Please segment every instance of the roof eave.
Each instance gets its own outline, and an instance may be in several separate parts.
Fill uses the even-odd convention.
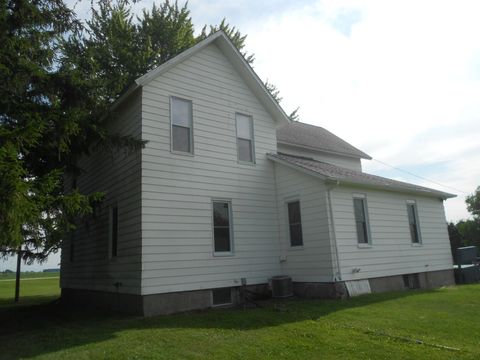
[[[315,177],[325,181],[325,180],[329,179],[331,179],[318,173],[314,171],[312,171],[298,165],[290,163],[290,162],[284,160],[277,157],[273,154],[267,153],[267,158],[277,163],[279,163],[285,166]]]
[[[416,194],[429,197],[442,198],[440,199],[446,200],[450,198],[454,198],[458,195],[443,192],[432,189],[429,191],[418,190],[412,189],[408,189],[398,186],[387,185],[375,184],[367,184],[362,182],[358,182],[350,180],[331,178],[325,180],[330,183],[333,183],[338,186],[343,185],[348,185],[367,188],[372,189],[380,189],[399,193]]]
[[[294,143],[292,143],[280,140],[277,139],[277,143],[285,145],[304,149],[309,150],[320,152],[322,152],[334,155],[341,156],[349,157],[355,159],[362,159],[371,160],[373,159],[369,155],[364,153],[359,150],[359,154],[357,155],[347,153],[331,151],[332,150],[327,150],[320,148],[312,147]]]

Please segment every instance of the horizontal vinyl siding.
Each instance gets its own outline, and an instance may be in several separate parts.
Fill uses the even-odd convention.
[[[149,294],[241,285],[241,277],[247,278],[247,284],[264,283],[272,276],[280,273],[278,235],[273,164],[266,159],[266,153],[276,151],[275,123],[215,44],[211,45],[157,78],[143,88],[142,103],[142,137],[149,141],[142,154],[142,294]],[[193,111],[194,156],[170,153],[170,95],[191,100]],[[234,252],[232,256],[213,256],[212,210],[212,199],[228,199],[232,204],[233,242]],[[235,117],[236,112],[253,116],[256,164],[238,164],[237,157]]]
[[[279,229],[282,253],[286,258],[282,269],[285,274],[292,276],[293,281],[304,282],[327,282],[332,281],[333,274],[332,267],[332,252],[330,243],[328,218],[325,186],[322,181],[313,177],[291,169],[279,164],[275,164],[278,209]],[[286,202],[296,199],[300,200],[303,241],[303,247],[290,247],[290,240]]]
[[[95,215],[88,218],[85,224],[80,224],[74,235],[74,262],[70,262],[70,253],[69,238],[65,243],[62,254],[61,288],[70,288],[107,291],[118,291],[113,284],[121,283],[118,292],[140,294],[141,258],[141,189],[140,185],[141,163],[141,155],[139,151],[126,156],[122,151],[113,153],[98,151],[88,158],[82,160],[79,165],[86,171],[77,179],[77,185],[82,192],[89,193],[98,191],[106,194],[105,200],[96,211]],[[139,91],[117,110],[118,117],[112,124],[112,132],[124,135],[130,135],[141,138],[141,99]],[[115,203],[118,205],[118,257],[109,260],[108,238],[109,234],[109,206]]]
[[[360,158],[352,158],[347,156],[335,155],[319,151],[309,150],[291,146],[283,144],[278,144],[278,152],[286,153],[287,154],[306,157],[338,166],[358,171],[362,171],[362,166]]]
[[[339,252],[343,280],[359,279],[403,274],[448,269],[452,269],[452,261],[443,204],[441,200],[432,198],[411,196],[403,194],[341,187],[332,190],[332,199],[336,236]],[[368,248],[359,248],[357,244],[357,238],[353,208],[353,193],[362,193],[366,195],[372,246]],[[407,200],[416,200],[422,242],[421,246],[412,245],[406,207]],[[361,269],[358,273],[353,274],[352,269]]]

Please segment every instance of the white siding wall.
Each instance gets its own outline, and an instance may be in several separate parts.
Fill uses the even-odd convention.
[[[89,193],[98,191],[106,193],[106,198],[97,212],[95,217],[90,217],[86,224],[81,224],[75,232],[74,237],[74,261],[70,263],[70,238],[66,241],[62,250],[61,270],[61,288],[70,288],[109,291],[116,291],[113,283],[120,282],[119,292],[140,294],[141,254],[140,169],[140,151],[127,156],[122,152],[113,154],[105,152],[98,152],[80,162],[80,165],[86,172],[78,178],[77,185],[82,192]],[[117,110],[119,118],[111,124],[117,133],[133,135],[140,139],[140,130],[141,104],[140,93],[136,93]],[[118,257],[109,260],[108,236],[109,224],[109,206],[115,203],[118,205],[119,230],[118,235]]]
[[[288,154],[307,157],[312,158],[316,160],[332,164],[338,166],[358,171],[362,171],[361,159],[344,156],[330,154],[319,151],[315,151],[286,145],[282,144],[278,144],[278,152],[282,152]]]
[[[441,200],[433,198],[421,197],[405,194],[340,187],[332,190],[332,200],[335,228],[343,280],[349,280],[448,269],[452,269],[452,261],[443,204]],[[360,248],[357,244],[357,239],[353,206],[353,193],[366,194],[372,246],[368,248]],[[406,204],[408,200],[415,200],[417,204],[419,222],[422,242],[421,246],[411,244]],[[360,269],[359,273],[353,273],[352,269]]]
[[[215,44],[211,45],[157,78],[143,88],[142,119],[142,137],[150,142],[142,152],[142,294],[149,294],[230,286],[239,286],[242,277],[247,278],[247,284],[263,283],[280,272],[277,216],[273,165],[266,157],[266,153],[276,151],[275,123]],[[193,110],[194,156],[170,153],[170,118],[169,99],[170,95],[192,100]],[[226,199],[231,201],[233,210],[234,256],[213,256],[212,199]],[[235,111],[253,116],[256,159],[256,165],[238,164],[237,158],[235,120]]]
[[[327,206],[326,189],[323,181],[280,164],[275,164],[279,225],[282,254],[286,259],[282,266],[282,272],[292,277],[293,281],[304,282],[331,282],[333,278],[332,261],[332,250],[330,240]],[[290,247],[290,241],[286,201],[300,200],[303,237],[303,247]]]

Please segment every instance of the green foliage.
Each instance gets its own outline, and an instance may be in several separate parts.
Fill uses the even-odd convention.
[[[455,224],[451,223],[448,226],[450,241],[452,249],[452,253],[455,254],[454,249],[461,246],[477,246],[480,250],[480,185],[473,194],[466,197],[467,210],[473,215],[473,219],[461,220]]]
[[[466,199],[467,207],[468,211],[471,212],[474,217],[479,221],[480,221],[480,187],[479,185],[474,193],[469,196],[468,195]]]
[[[0,118],[0,244],[0,256],[13,255],[21,246],[24,259],[28,262],[45,260],[49,253],[59,250],[65,233],[75,228],[77,223],[94,214],[95,208],[105,195],[101,193],[82,193],[79,188],[67,192],[66,179],[76,179],[83,171],[78,165],[80,159],[98,151],[123,150],[127,152],[136,151],[144,145],[143,140],[112,133],[110,124],[117,117],[112,105],[129,87],[135,79],[175,56],[216,31],[223,30],[251,64],[255,58],[244,51],[246,37],[224,20],[218,25],[203,28],[199,36],[195,38],[193,25],[187,5],[179,6],[177,2],[165,1],[136,17],[130,12],[130,0],[99,0],[91,3],[91,18],[84,24],[78,21],[74,12],[68,8],[62,0],[3,0],[0,12]],[[280,101],[279,93],[275,86],[266,83],[276,101]],[[297,109],[291,116],[296,117]]]

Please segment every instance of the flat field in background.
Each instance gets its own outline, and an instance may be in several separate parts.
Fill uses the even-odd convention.
[[[0,282],[0,342],[2,359],[32,358],[39,359],[253,359],[480,359],[480,284],[445,288],[432,291],[410,291],[368,295],[346,300],[305,300],[269,301],[254,309],[225,309],[146,318],[99,313],[63,306],[54,301],[59,295],[58,279],[41,279],[22,282],[22,298],[19,305],[11,305],[14,282]]]

